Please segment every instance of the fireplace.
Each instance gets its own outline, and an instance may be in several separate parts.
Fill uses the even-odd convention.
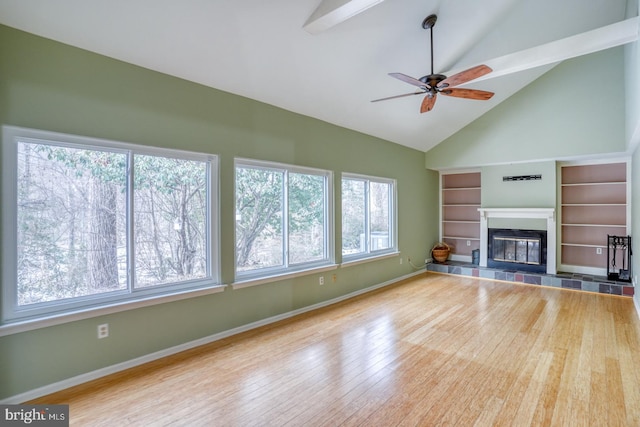
[[[556,274],[556,233],[555,208],[479,208],[480,218],[480,256],[479,265],[482,267],[488,267],[488,240],[489,220],[494,218],[513,219],[544,219],[546,223],[546,246],[545,251],[546,261],[546,274]],[[512,263],[510,269],[515,269]]]
[[[546,273],[547,233],[543,230],[529,230],[488,228],[487,267]]]

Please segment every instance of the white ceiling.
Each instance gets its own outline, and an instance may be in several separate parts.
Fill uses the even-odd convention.
[[[513,54],[520,51],[624,21],[627,0],[386,0],[322,32],[311,34],[302,28],[317,9],[339,3],[360,4],[360,0],[0,0],[0,23],[124,61],[253,99],[423,151],[427,151],[513,94],[550,69],[552,65],[538,65],[585,53],[624,43],[637,37],[637,20],[625,27],[611,27],[558,44]],[[437,12],[438,20],[434,28],[435,73],[451,74],[481,63],[488,63],[496,71],[485,78],[468,83],[465,87],[492,91],[497,94],[489,101],[476,101],[440,96],[433,111],[419,114],[421,95],[374,103],[370,100],[414,91],[414,87],[386,75],[390,72],[400,72],[417,78],[430,73],[429,33],[421,27],[423,18]],[[553,51],[558,57],[547,57]]]

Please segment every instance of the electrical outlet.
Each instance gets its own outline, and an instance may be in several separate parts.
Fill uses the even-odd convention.
[[[400,257],[399,262],[401,264],[403,264],[403,259],[404,258]]]
[[[319,284],[322,285],[324,285],[324,277],[322,276],[320,276],[319,280]]]
[[[102,324],[97,326],[97,338],[100,339],[107,338],[109,335],[109,325],[107,324]]]
[[[601,255],[602,253],[602,248],[598,247],[597,249],[596,247],[596,254]]]
[[[467,240],[466,242],[466,246],[471,246],[471,244],[470,240]]]
[[[332,281],[334,284],[337,280],[337,276],[338,275],[334,274],[332,276]]]

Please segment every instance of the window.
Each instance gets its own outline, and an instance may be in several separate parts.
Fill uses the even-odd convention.
[[[271,276],[328,265],[333,259],[331,248],[332,225],[331,216],[331,172],[320,170],[247,160],[236,160],[235,173],[236,198],[235,227],[236,257],[236,277],[245,279]]]
[[[67,135],[4,127],[4,145],[5,193],[2,204],[12,207],[5,215],[4,236],[10,244],[3,260],[3,319],[11,320],[48,314],[212,285],[218,277],[215,255],[214,217],[216,198],[214,186],[216,158],[211,156],[144,147]]]
[[[369,257],[397,251],[395,211],[395,181],[390,179],[378,178],[347,174],[344,174],[342,180],[342,254],[345,261]]]

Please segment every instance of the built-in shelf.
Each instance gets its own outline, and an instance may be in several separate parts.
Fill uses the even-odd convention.
[[[573,227],[615,227],[619,228],[626,229],[626,225],[614,224],[593,224],[583,223],[569,224],[563,223],[562,226]],[[604,245],[605,247],[606,245],[606,241]],[[614,233],[610,233],[608,234],[612,234]]]
[[[573,266],[591,271],[595,269],[606,269],[607,263],[606,255],[607,235],[626,235],[627,225],[627,166],[624,162],[581,165],[564,165],[561,169],[561,265],[566,266]]]
[[[478,241],[481,239],[479,238],[472,238],[457,236],[443,236],[444,239],[452,239],[463,240]]]
[[[448,191],[470,190],[474,190],[482,188],[478,186],[473,186],[475,187],[455,187],[443,188],[443,190]]]
[[[626,203],[617,204],[613,203],[601,203],[581,204],[577,204],[565,203],[561,205],[564,206],[626,206]]]
[[[572,183],[564,183],[563,182],[562,187],[580,186],[592,186],[613,185],[621,185],[626,186],[626,181],[612,181],[610,182],[594,182]]]
[[[443,223],[474,223],[479,224],[480,221],[474,221],[456,220],[443,220]]]
[[[470,259],[473,250],[479,249],[480,235],[480,218],[477,210],[480,206],[481,200],[481,181],[479,172],[472,172],[468,173],[442,174],[442,200],[441,215],[442,221],[441,230],[442,240],[451,246],[453,258]]]

